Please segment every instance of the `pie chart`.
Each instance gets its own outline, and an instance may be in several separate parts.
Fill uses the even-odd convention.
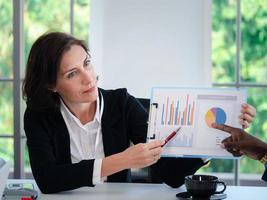
[[[209,109],[206,114],[205,117],[206,125],[207,123],[208,127],[212,128],[211,124],[214,123],[221,124],[225,124],[226,120],[226,114],[224,110],[218,107],[214,107],[214,108]]]

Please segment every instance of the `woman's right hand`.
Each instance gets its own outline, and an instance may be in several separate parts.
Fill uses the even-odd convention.
[[[164,141],[157,140],[149,143],[140,143],[135,145],[128,148],[123,152],[123,156],[128,165],[127,168],[141,168],[152,165],[153,164],[157,162],[160,158],[162,150],[162,148],[161,146],[163,145]]]
[[[131,168],[141,168],[152,165],[153,164],[157,162],[160,158],[162,150],[162,147],[161,147],[164,143],[164,141],[157,140],[149,143],[140,143],[133,146],[131,146],[122,152],[120,153],[114,154],[104,158],[102,161],[101,173],[101,177],[106,177],[115,173],[119,172],[119,171]]]

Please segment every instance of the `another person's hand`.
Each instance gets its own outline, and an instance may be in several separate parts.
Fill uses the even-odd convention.
[[[241,113],[239,117],[239,122],[242,126],[244,128],[248,128],[254,119],[256,115],[256,109],[252,106],[248,104],[245,103],[243,104],[242,105]]]
[[[226,125],[212,124],[212,127],[229,133],[230,137],[227,138],[222,141],[222,148],[224,148],[235,156],[240,156],[244,154],[245,155],[251,158],[256,160],[260,160],[267,152],[267,143],[266,143],[244,131],[244,130],[232,127]]]
[[[127,160],[128,166],[129,164],[128,168],[142,168],[148,166],[149,166],[155,163],[160,159],[162,150],[163,141],[158,140],[148,143],[140,143],[135,145],[128,148],[123,152],[124,156]]]

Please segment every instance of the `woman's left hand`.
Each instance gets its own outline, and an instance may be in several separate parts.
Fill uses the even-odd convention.
[[[243,105],[242,103],[241,115],[239,117],[239,122],[242,126],[244,128],[248,128],[254,119],[256,115],[256,109],[252,106],[248,104],[244,103]]]

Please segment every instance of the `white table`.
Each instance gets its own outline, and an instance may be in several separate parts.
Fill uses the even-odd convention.
[[[180,192],[185,191],[184,186],[178,189],[174,189],[164,184],[147,184],[125,183],[103,183],[105,184],[98,185],[92,188],[86,187],[81,188],[76,190],[70,191],[54,194],[40,194],[40,200],[78,200],[177,200],[176,193]],[[227,195],[227,200],[236,200],[240,199],[245,200],[254,200],[267,199],[267,187],[259,187],[237,186],[228,186],[225,192]]]

